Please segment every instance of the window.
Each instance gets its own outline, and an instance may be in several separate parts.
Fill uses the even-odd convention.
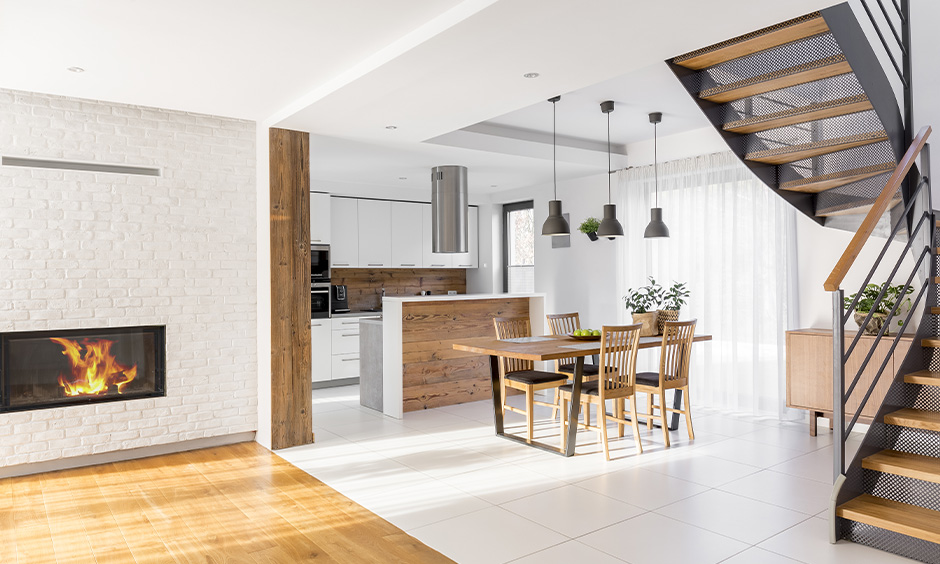
[[[535,231],[533,207],[533,201],[527,201],[503,205],[504,281],[504,289],[511,293],[534,293],[534,235]]]

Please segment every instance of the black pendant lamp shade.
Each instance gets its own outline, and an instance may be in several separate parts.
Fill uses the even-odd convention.
[[[611,186],[611,162],[610,139],[610,114],[614,109],[614,101],[606,101],[601,104],[601,109],[603,113],[607,114],[608,160],[608,203],[603,206],[603,218],[596,233],[600,237],[609,237],[607,238],[622,237],[624,234],[623,227],[616,217],[616,206],[610,202]]]
[[[549,201],[549,214],[542,227],[542,236],[557,236],[570,234],[570,227],[567,221],[562,214],[562,202],[557,199],[557,180],[556,159],[555,154],[556,150],[555,133],[555,103],[560,100],[560,96],[556,96],[547,100],[553,103],[553,166],[554,194],[555,199]]]
[[[662,112],[654,112],[649,114],[649,120],[654,126],[654,161],[655,193],[655,207],[651,208],[651,220],[645,230],[644,235],[645,238],[669,238],[669,231],[662,219],[662,208],[658,207],[658,179],[657,130],[657,124],[662,121]]]

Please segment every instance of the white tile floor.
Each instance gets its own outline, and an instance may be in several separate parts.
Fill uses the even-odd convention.
[[[611,462],[605,461],[594,432],[580,431],[576,456],[566,459],[494,436],[490,400],[406,414],[400,422],[359,405],[357,386],[314,391],[315,444],[277,452],[281,456],[460,564],[596,562],[600,563],[765,564],[894,563],[911,561],[852,543],[829,544],[825,514],[831,489],[832,437],[827,432],[811,438],[806,425],[749,417],[735,417],[700,408],[693,409],[696,439],[689,442],[683,423],[671,436],[672,448],[664,449],[660,430],[640,430],[645,452],[637,457],[629,430],[624,439],[611,440]],[[537,435],[553,445],[558,443],[557,423],[550,423],[544,411]],[[507,417],[507,429],[524,433],[523,418],[512,414]],[[859,442],[855,438],[849,444],[852,455]]]

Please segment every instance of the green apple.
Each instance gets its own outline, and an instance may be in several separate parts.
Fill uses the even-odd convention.
[[[598,330],[593,330],[592,335],[597,337],[601,336],[601,332]]]

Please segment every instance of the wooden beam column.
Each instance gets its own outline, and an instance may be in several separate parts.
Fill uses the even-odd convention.
[[[311,297],[310,293],[309,158],[309,133],[271,128],[269,153],[270,175],[271,313],[272,328],[271,389],[272,447],[277,449],[312,443],[311,335],[310,330]]]

